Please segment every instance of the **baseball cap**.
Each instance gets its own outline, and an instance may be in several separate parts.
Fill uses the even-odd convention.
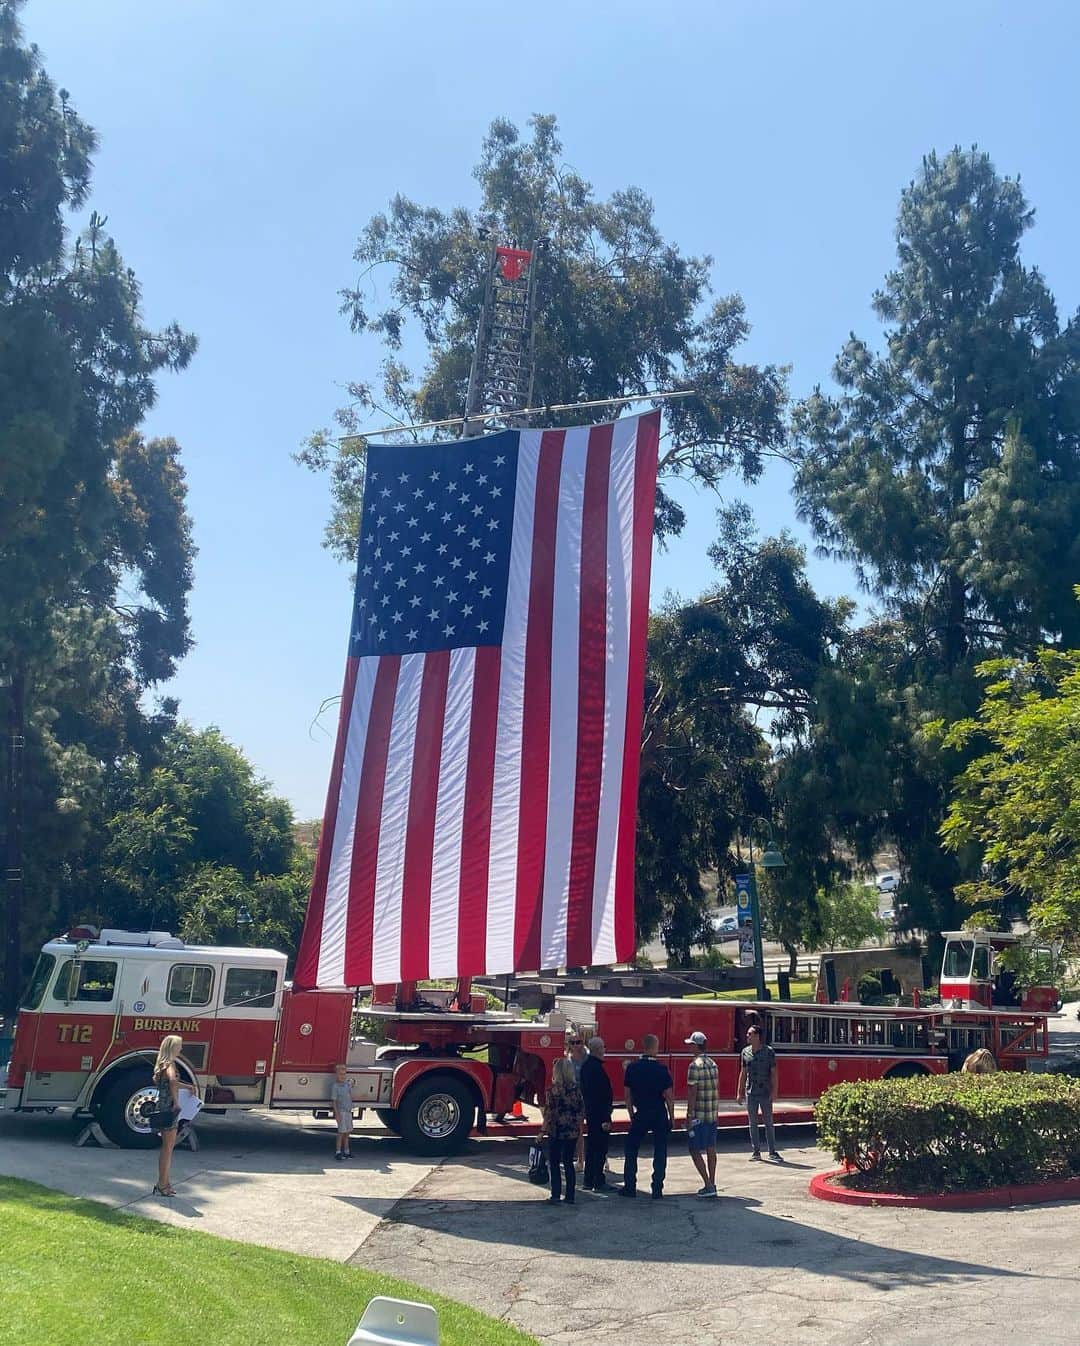
[[[695,1045],[700,1047],[706,1045],[706,1035],[699,1031],[693,1033],[685,1041],[685,1045]]]

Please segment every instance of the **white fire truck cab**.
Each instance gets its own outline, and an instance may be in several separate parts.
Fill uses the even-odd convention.
[[[0,1107],[35,1111],[68,1106],[91,1113],[114,1143],[135,1146],[155,1143],[143,1114],[156,1105],[157,1093],[150,1076],[161,1038],[175,1032],[184,1038],[179,1071],[208,1108],[219,1110],[257,1106],[309,1106],[327,1099],[334,1061],[323,1061],[313,1078],[311,1046],[332,1036],[334,1053],[348,1053],[352,992],[321,994],[317,1013],[294,1024],[295,1043],[286,1038],[289,1003],[305,997],[292,997],[285,983],[286,956],[270,949],[189,946],[167,933],[82,928],[44,945],[20,1009],[5,1090],[0,1091]],[[374,1064],[374,1046],[356,1052],[369,1064]],[[274,1070],[290,1056],[295,1069]]]

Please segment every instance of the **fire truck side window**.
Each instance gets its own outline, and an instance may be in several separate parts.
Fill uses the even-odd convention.
[[[181,964],[171,967],[167,990],[167,1002],[172,1005],[193,1006],[203,1006],[211,1001],[213,983],[213,971],[210,966]]]
[[[56,960],[53,955],[42,953],[38,959],[32,976],[19,1007],[25,1010],[36,1010],[40,1004],[48,981],[55,966]]]
[[[974,951],[973,968],[973,976],[978,979],[985,980],[989,979],[990,973],[990,951],[986,945],[977,945]]]
[[[52,998],[57,1001],[107,1002],[112,999],[116,980],[117,962],[73,960],[66,963],[57,979]]]
[[[225,1006],[245,1004],[253,1004],[260,1008],[273,1008],[273,1001],[276,988],[277,974],[274,969],[240,968],[231,968],[226,972],[224,996],[223,1002]]]

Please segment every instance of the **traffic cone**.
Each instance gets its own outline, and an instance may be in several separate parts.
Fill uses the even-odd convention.
[[[510,1114],[512,1118],[521,1118],[524,1116],[522,1104],[520,1099],[516,1099],[513,1103]]]

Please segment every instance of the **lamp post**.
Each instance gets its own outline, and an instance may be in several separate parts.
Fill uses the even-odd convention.
[[[247,937],[254,922],[254,919],[245,902],[240,907],[236,916],[236,926],[238,935],[242,942],[246,941]]]
[[[765,980],[760,905],[756,880],[753,846],[753,832],[755,824],[763,824],[768,830],[767,848],[761,853],[760,864],[764,869],[784,868],[785,862],[774,840],[772,825],[766,818],[756,817],[750,820],[747,835],[749,850],[749,882],[756,979],[756,993],[759,1001],[765,1001],[768,997]]]

